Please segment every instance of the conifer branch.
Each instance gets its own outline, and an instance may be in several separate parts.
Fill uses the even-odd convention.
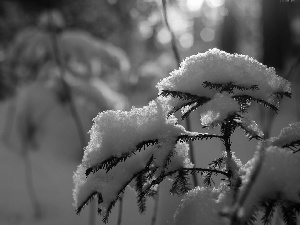
[[[206,81],[203,82],[203,87],[208,87],[210,89],[215,89],[221,92],[235,93],[234,92],[233,90],[236,89],[242,91],[250,90],[252,91],[259,90],[258,85],[253,85],[247,86],[241,85],[237,85],[233,82],[223,83],[214,83]]]
[[[99,170],[101,169],[105,169],[106,171],[107,172],[117,165],[119,162],[123,162],[128,158],[133,155],[136,151],[140,151],[145,148],[159,143],[159,139],[155,139],[153,140],[149,140],[139,143],[133,151],[129,152],[122,153],[121,156],[112,156],[105,160],[93,166],[89,167],[86,171],[86,176],[87,176],[91,173],[95,173]],[[221,136],[212,134],[202,133],[197,133],[193,135],[189,134],[179,135],[176,141],[185,142],[197,140],[203,140],[203,139],[207,140],[213,138],[224,138]]]
[[[253,120],[252,123],[253,121],[252,125],[256,127],[253,128],[252,126],[248,126],[244,124],[242,119],[242,117],[240,121],[236,120],[238,127],[240,127],[245,133],[246,137],[250,138],[248,139],[250,140],[254,138],[255,139],[262,141],[263,139],[263,134],[262,132],[255,123]]]
[[[271,109],[277,113],[278,113],[278,108],[272,104],[262,99],[258,99],[248,95],[236,95],[231,97],[233,98],[239,102],[247,102],[254,101],[260,104],[261,104],[266,107]]]
[[[79,206],[78,206],[76,210],[75,210],[77,215],[79,215],[84,207],[90,203],[95,197],[98,197],[98,204],[100,204],[103,200],[102,201],[102,197],[101,193],[99,193],[96,191],[95,191],[91,193],[83,203]]]
[[[199,140],[206,140],[210,139],[215,138],[223,139],[224,137],[221,135],[211,134],[205,133],[201,133],[193,132],[193,134],[184,134],[179,136],[177,140],[177,141],[184,142]]]
[[[221,174],[227,177],[231,176],[230,175],[228,172],[220,170],[207,168],[181,168],[176,170],[175,170],[167,172],[167,173],[162,172],[158,177],[150,182],[150,184],[147,184],[144,189],[142,193],[139,194],[141,199],[142,198],[148,196],[152,188],[159,184],[167,177],[173,176],[174,174],[178,173],[179,175],[179,179],[182,179],[182,175],[187,175],[188,173],[192,175],[197,174],[195,173],[200,173],[202,174],[207,172],[210,173]],[[178,190],[174,187],[174,183],[173,186],[170,191],[172,192],[170,193],[177,193],[176,190]],[[189,190],[189,188],[185,187],[180,187],[180,190]],[[181,181],[177,181],[177,183],[186,183]]]
[[[280,209],[282,213],[283,221],[288,225],[297,225],[297,214],[299,214],[299,205],[295,207],[287,202],[281,202],[281,204],[279,204]]]
[[[127,181],[118,192],[115,199],[111,202],[104,214],[103,217],[102,221],[105,223],[109,222],[108,221],[108,218],[110,214],[112,209],[115,205],[117,201],[121,198],[121,196],[124,192],[126,188],[130,183],[133,180],[139,176],[140,174],[147,173],[149,170],[150,165],[153,163],[154,158],[152,155],[151,157],[147,163],[146,167],[142,170],[136,173],[129,179]],[[102,213],[101,209],[98,209],[98,213],[100,214]]]
[[[289,92],[274,92],[273,94],[277,96],[279,98],[287,97],[290,98],[292,97],[292,94]]]
[[[282,146],[282,148],[288,148],[290,149],[295,153],[300,151],[300,138],[299,140],[293,141],[289,143]]]
[[[179,110],[184,107],[191,106],[191,108],[181,116],[182,120],[188,117],[190,113],[210,100],[211,99],[205,96],[199,96],[184,92],[177,91],[163,90],[162,90],[159,95],[164,97],[171,96],[174,98],[178,98],[185,101],[189,101],[182,104],[178,104],[178,105],[173,107],[173,108],[169,113],[169,115],[173,114]],[[193,106],[191,105],[196,104]],[[189,128],[186,129],[190,130]]]
[[[100,163],[96,164],[97,165],[92,166],[86,170],[86,175],[87,177],[90,173],[94,173],[101,169],[106,169],[106,173],[107,172],[117,165],[119,162],[123,162],[124,161],[131,156],[137,151],[141,151],[143,147],[144,149],[152,145],[158,144],[158,139],[154,139],[156,140],[150,140],[139,143],[133,151],[129,152],[122,153],[121,156],[112,156],[105,160]]]
[[[275,199],[271,199],[266,201],[265,201],[261,203],[261,207],[264,209],[264,213],[261,219],[261,220],[263,223],[264,224],[271,224],[272,219],[275,212],[277,206],[279,206],[279,200]]]
[[[163,97],[167,97],[170,96],[174,98],[178,98],[182,100],[194,101],[194,102],[200,98],[202,98],[196,95],[195,95],[185,92],[176,91],[168,90],[162,90],[159,95]]]

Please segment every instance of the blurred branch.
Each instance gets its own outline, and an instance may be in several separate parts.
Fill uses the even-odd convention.
[[[33,206],[34,212],[34,218],[39,219],[43,218],[42,217],[42,211],[40,203],[38,199],[34,185],[32,171],[32,165],[29,156],[29,154],[27,154],[27,149],[26,151],[27,146],[26,144],[23,146],[24,150],[23,152],[25,168],[24,174],[25,172],[25,180],[26,186],[30,200]]]
[[[49,26],[50,33],[53,49],[53,54],[55,62],[60,71],[59,75],[63,91],[64,91],[66,99],[68,104],[77,130],[81,145],[82,149],[87,143],[87,141],[85,135],[83,126],[81,122],[74,102],[72,96],[71,89],[65,79],[66,72],[67,68],[65,64],[65,62],[58,46],[57,33],[57,31],[50,27]],[[90,225],[94,225],[96,224],[95,219],[96,221],[96,204],[95,200],[90,202],[90,208],[89,223]],[[52,19],[52,16],[50,12],[49,15],[50,19]]]
[[[68,104],[71,112],[71,114],[75,123],[82,148],[87,144],[87,140],[86,140],[83,126],[81,122],[74,102],[72,96],[71,89],[66,81],[64,77],[66,74],[66,66],[58,45],[58,42],[55,30],[51,30],[51,39],[53,47],[53,54],[55,62],[60,71],[59,75],[62,87],[63,90]]]
[[[180,67],[180,63],[181,61],[179,52],[177,47],[176,42],[175,36],[169,24],[167,14],[167,4],[166,0],[162,0],[162,12],[165,23],[168,30],[171,36],[171,43],[173,52],[178,66]],[[194,147],[192,143],[193,142],[189,142],[190,150],[190,158],[192,163],[195,164]],[[190,131],[191,131],[191,126],[190,117],[187,117],[186,120],[186,129]],[[193,174],[193,179],[195,187],[196,186],[198,186],[198,183],[196,174]]]

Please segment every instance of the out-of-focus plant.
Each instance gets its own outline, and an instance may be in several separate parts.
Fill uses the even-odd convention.
[[[62,15],[57,11],[52,11],[42,14],[38,26],[25,29],[18,34],[5,55],[4,59],[1,63],[2,75],[9,80],[1,85],[13,90],[11,96],[7,95],[4,97],[11,97],[6,120],[6,124],[1,137],[8,147],[19,147],[26,163],[26,185],[33,204],[36,217],[41,218],[40,205],[35,192],[31,174],[31,165],[27,155],[28,150],[37,148],[37,134],[41,135],[40,126],[55,107],[62,107],[70,113],[74,120],[81,147],[87,145],[86,130],[83,125],[81,116],[78,112],[78,108],[83,108],[88,112],[90,121],[99,111],[110,109],[124,109],[129,105],[126,97],[118,92],[126,85],[130,65],[126,55],[122,50],[109,43],[97,39],[87,32],[76,30],[65,30]],[[16,145],[11,140],[12,128],[16,128],[16,140],[20,142]]]

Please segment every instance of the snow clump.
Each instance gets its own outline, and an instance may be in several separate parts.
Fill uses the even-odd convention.
[[[230,94],[223,93],[225,94],[216,93],[213,98],[212,100],[205,104],[200,109],[200,116],[201,124],[204,126],[213,126],[223,122],[228,116],[232,114],[240,111],[240,107],[237,101],[236,101],[228,95]]]
[[[216,48],[212,48],[204,53],[200,53],[189,57],[182,62],[179,69],[170,73],[170,76],[165,78],[156,85],[160,92],[164,90],[181,92],[199,96],[203,96],[212,98],[218,90],[208,88],[203,86],[204,82],[208,82],[220,84],[225,84],[231,82],[236,85],[247,87],[250,85],[254,85],[259,89],[251,90],[242,90],[234,89],[233,94],[238,95],[249,95],[258,99],[262,99],[272,104],[276,105],[274,93],[283,92],[291,93],[291,84],[286,80],[276,75],[275,69],[271,67],[269,68],[256,60],[248,56],[236,54],[230,54]]]
[[[249,194],[243,207],[246,213],[246,217],[250,215],[253,210],[253,206],[261,201],[268,199],[276,199],[280,195],[282,199],[296,203],[300,203],[300,178],[299,174],[300,168],[300,154],[296,153],[294,154],[292,151],[274,146],[269,146],[265,151],[265,155],[264,160],[262,166]],[[243,184],[249,182],[249,178],[256,165],[258,161],[258,156],[255,154],[254,158],[247,162],[243,168],[246,174],[243,178]]]
[[[174,225],[196,225],[200,224],[205,225],[223,225],[224,221],[220,215],[220,213],[224,207],[230,205],[231,201],[231,195],[228,187],[224,184],[220,184],[220,186],[218,189],[209,187],[199,187],[199,186],[188,192],[182,200],[181,204],[175,214],[174,218],[175,222]]]
[[[94,120],[94,124],[90,132],[90,141],[84,152],[84,156],[82,162],[84,166],[91,167],[102,162],[110,157],[115,156],[120,157],[124,154],[135,151],[138,144],[144,141],[158,139],[160,143],[171,143],[173,149],[178,136],[186,133],[186,132],[183,126],[177,124],[177,120],[176,117],[172,116],[167,117],[168,110],[165,106],[162,100],[157,99],[150,102],[149,105],[142,108],[137,108],[133,107],[130,111],[113,111],[111,110],[100,113]]]
[[[100,207],[104,214],[110,205],[117,199],[120,192],[127,186],[137,173],[144,169],[152,156],[154,157],[153,164],[159,168],[165,166],[166,160],[170,154],[174,152],[173,156],[170,160],[169,169],[177,169],[183,166],[191,167],[192,165],[188,159],[188,146],[184,144],[177,144],[177,149],[175,147],[179,135],[188,133],[183,126],[177,124],[177,119],[173,116],[167,117],[168,110],[161,99],[156,99],[143,108],[132,108],[129,112],[121,111],[106,111],[99,114],[94,120],[94,124],[90,132],[90,141],[84,152],[82,163],[74,174],[73,178],[75,186],[73,192],[74,202],[74,206],[78,208],[85,205],[87,199],[93,195],[97,195],[102,201]],[[122,157],[123,154],[134,154],[124,161],[120,162],[108,171],[101,169],[93,173],[86,174],[86,170],[105,161],[111,157]],[[147,147],[139,152],[136,152],[137,145],[148,140],[157,140],[157,144]]]
[[[300,142],[300,122],[296,122],[298,123],[293,123],[289,125],[289,126],[282,129],[278,137],[273,138],[269,139],[269,145],[278,146],[278,147],[282,147],[290,143],[299,142]]]

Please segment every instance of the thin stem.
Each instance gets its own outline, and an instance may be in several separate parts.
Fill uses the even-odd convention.
[[[225,129],[221,129],[221,132],[223,136],[223,142],[225,147],[226,155],[226,165],[228,172],[230,175],[231,178],[233,176],[232,171],[233,173],[231,166],[232,155],[231,148],[231,141],[230,139],[231,135],[229,129],[227,128],[227,124],[222,124],[222,127]],[[230,184],[231,186],[231,181]],[[229,180],[230,182],[230,179]]]
[[[119,207],[118,218],[117,225],[121,225],[122,224],[122,220],[123,208],[123,197],[120,197],[119,200]]]
[[[174,55],[175,58],[178,65],[179,67],[181,61],[179,52],[177,47],[176,42],[175,36],[168,22],[167,13],[167,4],[166,0],[162,0],[162,12],[164,19],[165,24],[171,36],[171,40],[172,48]]]
[[[55,31],[51,31],[51,38],[53,49],[53,53],[55,62],[60,71],[59,75],[63,91],[64,91],[67,98],[67,102],[69,106],[71,114],[75,123],[76,129],[77,130],[81,145],[82,149],[86,144],[87,142],[86,140],[83,126],[81,122],[74,102],[72,97],[71,90],[64,77],[65,77],[66,73],[66,68],[62,54],[58,46],[58,42],[57,37]]]
[[[87,224],[91,225],[95,225],[96,223],[96,216],[97,212],[96,214],[97,209],[96,204],[96,198],[93,199],[92,198],[89,204],[90,209],[89,212],[89,223]]]
[[[157,193],[154,198],[154,207],[151,223],[151,225],[155,225],[156,223],[158,213],[159,199],[159,193],[158,195],[159,191],[159,187],[158,185],[157,192]]]
[[[167,4],[166,0],[162,0],[162,12],[165,24],[171,36],[171,43],[173,52],[178,66],[180,66],[181,58],[180,60],[180,55],[177,47],[176,42],[175,36],[168,22],[167,13]],[[195,164],[194,148],[192,143],[193,142],[189,141],[190,153],[190,158],[192,163]],[[186,126],[187,130],[191,131],[191,124],[190,119],[188,116],[186,119]],[[195,186],[198,186],[198,182],[197,177],[194,173],[193,176],[193,181]]]
[[[238,220],[242,219],[238,216],[239,212],[242,208],[254,184],[257,178],[262,166],[264,159],[265,153],[264,149],[264,145],[262,143],[262,145],[260,148],[258,154],[259,152],[258,160],[253,172],[250,176],[249,180],[245,186],[243,190],[238,197],[236,202],[234,203],[230,217],[231,221],[231,225],[236,225],[240,224],[240,221]]]
[[[25,149],[24,151],[24,155],[25,173],[25,180],[27,189],[29,196],[30,199],[33,206],[34,212],[34,217],[37,219],[41,219],[42,217],[42,211],[41,206],[38,199],[34,185],[32,173],[32,168],[31,164],[28,154]]]
[[[188,171],[192,171],[201,172],[205,172],[218,173],[223,175],[227,177],[228,177],[231,175],[227,172],[223,171],[214,169],[202,168],[184,168],[181,170]]]
[[[193,145],[191,141],[189,141],[189,145],[190,149],[189,154],[190,152],[190,158],[192,163],[195,164],[194,146]],[[190,131],[191,131],[191,126],[190,119],[188,116],[186,119],[186,129]],[[195,187],[199,186],[199,185],[196,174],[195,174],[192,176],[194,184]]]

